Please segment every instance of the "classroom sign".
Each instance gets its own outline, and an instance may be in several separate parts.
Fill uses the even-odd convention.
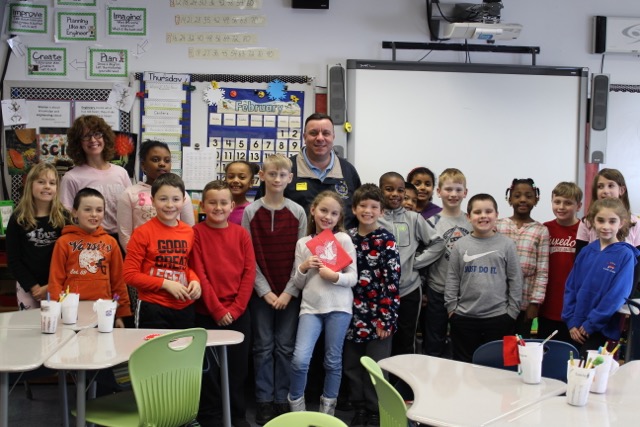
[[[56,37],[58,41],[97,41],[97,29],[96,25],[97,19],[97,13],[91,12],[82,12],[84,13],[62,11],[56,13],[57,30]]]
[[[89,61],[88,74],[87,78],[118,77],[128,77],[127,71],[128,67],[128,51],[125,49],[100,49],[88,48]]]
[[[205,91],[205,99],[209,104],[208,144],[210,149],[216,149],[217,169],[219,178],[223,178],[224,170],[229,163],[236,160],[243,160],[260,164],[267,155],[279,153],[290,157],[300,152],[302,141],[302,123],[304,99],[304,91],[287,91],[284,83],[276,80],[263,89],[227,88],[215,88]]]
[[[19,4],[15,3],[9,5],[9,33],[24,33],[47,34],[47,26],[48,6],[44,5],[24,4]]]
[[[49,77],[54,76],[63,77],[67,75],[66,48],[34,47],[28,47],[27,64],[27,75],[30,77],[45,76]]]
[[[117,35],[124,36],[146,36],[147,32],[146,8],[134,8],[108,7],[108,35],[113,36]]]

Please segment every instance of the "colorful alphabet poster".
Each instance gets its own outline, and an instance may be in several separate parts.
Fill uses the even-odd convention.
[[[302,138],[304,91],[287,91],[284,83],[276,80],[268,84],[266,89],[219,88],[215,83],[205,91],[204,98],[209,104],[208,147],[216,149],[216,165],[218,178],[223,178],[226,165],[237,160],[243,160],[260,165],[266,156],[277,153],[292,156],[301,152]],[[257,185],[257,178],[253,185]]]

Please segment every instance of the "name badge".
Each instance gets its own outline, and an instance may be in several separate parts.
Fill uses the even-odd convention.
[[[296,184],[296,191],[307,191],[307,182],[299,182],[297,183]]]

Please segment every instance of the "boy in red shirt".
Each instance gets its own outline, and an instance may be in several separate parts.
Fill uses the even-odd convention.
[[[185,188],[181,177],[171,173],[166,173],[156,179],[151,188],[152,201],[157,213],[156,217],[134,230],[127,247],[127,254],[123,268],[123,276],[127,284],[137,288],[139,298],[135,316],[136,327],[145,328],[178,329],[195,327],[195,313],[193,302],[202,295],[198,276],[188,267],[188,258],[193,246],[194,234],[192,227],[178,219],[180,213],[185,202]]]

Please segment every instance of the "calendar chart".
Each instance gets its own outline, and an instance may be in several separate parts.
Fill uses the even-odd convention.
[[[211,88],[205,89],[205,99],[209,105],[208,116],[207,146],[210,150],[215,149],[216,157],[216,170],[218,179],[223,179],[226,166],[233,161],[241,160],[261,164],[265,156],[279,153],[290,157],[300,152],[302,143],[304,91],[287,91],[284,83],[276,80],[268,84],[266,89],[222,88],[213,82]],[[256,175],[254,185],[259,183]]]

